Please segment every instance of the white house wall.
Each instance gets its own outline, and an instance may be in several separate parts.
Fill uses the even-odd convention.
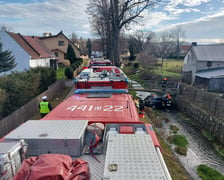
[[[101,51],[93,51],[90,53],[94,56],[98,57],[102,57],[103,56],[103,52]]]
[[[192,74],[192,82],[196,81],[195,80],[195,76],[196,72],[203,70],[207,70],[211,69],[222,68],[224,67],[224,61],[210,61],[211,65],[209,68],[207,65],[208,61],[198,60],[197,59],[194,53],[195,52],[191,49],[186,55],[184,59],[183,72],[191,72]]]
[[[8,73],[12,71],[18,71],[20,72],[29,69],[29,63],[30,55],[14,40],[9,34],[4,31],[0,31],[0,40],[2,44],[2,47],[3,51],[7,50],[11,51],[11,54],[15,57],[16,67],[10,71],[6,72]],[[2,74],[2,73],[0,74],[1,76]]]
[[[32,59],[28,62],[30,62],[30,66],[31,68],[40,67],[50,67],[50,58],[44,58],[46,59],[41,58],[43,59]]]
[[[211,66],[209,67],[207,66],[207,62],[205,61],[198,61],[197,64],[197,71],[203,70],[214,69],[219,68],[223,68],[224,66],[224,62],[221,62],[219,61],[220,62],[214,61],[211,62]]]
[[[191,72],[192,74],[191,78],[191,82],[194,82],[195,80],[195,76],[197,69],[197,64],[195,54],[194,55],[193,51],[188,51],[188,52],[185,57],[184,59],[183,72]]]
[[[189,51],[185,57],[184,60],[183,71],[186,72],[193,71],[191,70],[196,68],[196,62],[194,57],[193,56],[192,51]]]

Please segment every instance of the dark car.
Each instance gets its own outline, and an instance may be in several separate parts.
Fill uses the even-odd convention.
[[[165,105],[166,99],[162,96],[149,96],[144,99],[145,106],[150,107],[154,109],[156,108],[160,108],[160,109],[165,107]]]

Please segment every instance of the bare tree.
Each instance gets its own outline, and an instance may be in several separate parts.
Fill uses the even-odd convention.
[[[138,18],[142,17],[141,14],[144,10],[153,6],[158,2],[161,0],[89,0],[89,2],[88,9],[90,9],[89,7],[93,7],[99,10],[94,13],[90,12],[92,13],[87,12],[94,17],[92,18],[94,18],[100,15],[96,13],[101,13],[101,18],[106,19],[105,22],[110,24],[106,26],[109,27],[111,35],[110,34],[111,50],[110,48],[111,59],[115,65],[119,66],[120,65],[119,52],[119,41],[120,33],[121,29],[125,27],[127,28],[131,23],[136,22],[137,22]],[[105,3],[107,8],[104,7]]]
[[[176,54],[177,60],[179,60],[180,52],[180,48],[183,43],[183,40],[185,36],[185,32],[182,28],[181,26],[176,26],[171,32],[174,42],[175,40],[176,46]]]
[[[100,37],[101,41],[101,45],[103,48],[103,55],[109,59],[113,59],[111,57],[111,34],[110,13],[109,4],[110,4],[108,0],[90,0],[89,4],[87,6],[87,12],[90,16],[90,21],[91,27],[93,32]]]
[[[139,53],[145,49],[146,47],[150,46],[150,43],[154,40],[156,36],[154,32],[148,31],[147,32],[142,30],[138,31],[137,30],[134,34],[129,37],[129,44],[132,45],[135,53]]]
[[[224,38],[221,38],[217,44],[223,45],[224,43]]]
[[[87,55],[87,53],[86,44],[87,40],[81,37],[79,39],[78,45],[79,43],[79,48],[81,51],[82,55]]]
[[[171,33],[167,32],[162,32],[159,37],[158,40],[158,47],[157,49],[162,61],[161,64],[161,68],[163,68],[164,59],[165,59],[171,54],[175,51],[175,45],[173,41],[173,37],[172,37]]]
[[[78,37],[73,31],[73,33],[69,35],[69,39],[81,50],[81,55],[87,55],[87,53],[86,44],[87,40],[81,37]]]
[[[79,43],[78,36],[73,32],[70,36],[69,34],[69,39],[75,44],[77,45]]]
[[[145,74],[146,70],[150,69],[150,67],[154,67],[156,63],[156,59],[152,54],[150,50],[150,48],[146,48],[145,50],[138,54],[137,59],[141,65],[144,71]]]

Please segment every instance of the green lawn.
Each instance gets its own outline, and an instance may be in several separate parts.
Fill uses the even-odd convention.
[[[57,73],[57,80],[65,79],[66,77],[64,73],[65,69],[66,68],[59,68],[56,73]]]
[[[159,67],[154,70],[155,73],[164,77],[168,77],[181,78],[181,76],[183,65],[183,60],[164,60],[163,67]],[[161,63],[161,60],[158,60],[158,63]]]
[[[180,79],[181,78],[181,74],[179,73],[168,71],[164,69],[156,69],[153,71],[157,74],[162,76],[163,77],[172,77]]]

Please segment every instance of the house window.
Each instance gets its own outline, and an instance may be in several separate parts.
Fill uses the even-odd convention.
[[[58,41],[58,45],[60,46],[64,46],[65,44],[65,42],[63,41]]]
[[[212,66],[212,62],[211,61],[207,61],[207,67],[211,67]]]
[[[55,56],[58,57],[58,52],[54,52]]]

